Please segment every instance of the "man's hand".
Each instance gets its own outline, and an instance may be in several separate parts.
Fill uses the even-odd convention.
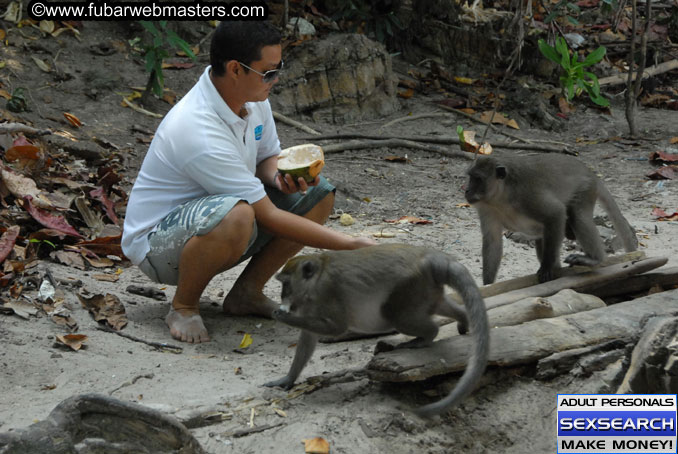
[[[298,192],[305,196],[309,186],[317,186],[319,183],[319,179],[318,175],[313,182],[307,183],[303,178],[299,177],[296,182],[290,174],[283,174],[278,171],[275,175],[274,180],[275,186],[282,192],[286,194],[292,194]]]

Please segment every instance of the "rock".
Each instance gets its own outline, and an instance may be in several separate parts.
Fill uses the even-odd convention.
[[[391,70],[391,58],[383,45],[358,34],[334,34],[324,39],[308,40],[288,51],[286,58],[286,66],[279,82],[274,86],[271,101],[273,109],[285,115],[308,115],[315,121],[327,121],[335,123],[353,122],[388,115],[398,110],[395,88],[397,81]]]

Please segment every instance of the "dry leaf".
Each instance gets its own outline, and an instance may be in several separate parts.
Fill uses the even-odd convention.
[[[66,112],[64,112],[63,115],[70,124],[75,127],[79,127],[82,126],[82,123],[76,116]]]
[[[397,95],[402,98],[407,99],[411,98],[414,94],[414,90],[410,88],[410,89],[405,90],[401,91],[398,91]]]
[[[12,309],[15,314],[20,317],[29,320],[30,316],[34,316],[37,314],[38,310],[33,304],[27,301],[21,300],[11,300],[5,303],[3,307]]]
[[[43,32],[50,34],[55,31],[55,25],[53,21],[49,20],[43,20],[39,22],[39,29]]]
[[[51,203],[43,197],[34,180],[13,172],[7,168],[0,169],[0,174],[4,183],[7,188],[16,198],[21,199],[28,195],[33,197],[32,201],[33,205],[43,208],[51,208]]]
[[[96,268],[103,268],[110,267],[115,265],[113,261],[106,257],[99,258],[95,257],[90,257],[86,252],[82,252],[82,254],[85,259],[92,266]]]
[[[21,21],[22,13],[22,3],[19,1],[13,1],[8,5],[3,17],[6,21],[11,22],[15,24],[19,23]]]
[[[98,281],[113,282],[117,282],[119,279],[119,275],[113,274],[95,274],[91,276]]]
[[[250,334],[246,333],[245,333],[241,342],[239,346],[239,348],[246,348],[250,346],[253,342],[253,340]]]
[[[665,211],[659,208],[654,208],[652,212],[652,215],[656,217],[658,221],[678,221],[678,212],[675,212],[671,214],[666,213]]]
[[[275,408],[273,409],[275,413],[282,417],[287,417],[287,414],[282,410],[278,408]]]
[[[458,83],[467,85],[471,85],[476,82],[474,81],[476,80],[466,77],[461,77],[455,76],[454,79],[454,81]]]
[[[328,442],[324,439],[320,437],[315,437],[317,438],[303,440],[305,447],[305,454],[329,454],[330,450],[330,446]]]
[[[0,40],[4,40],[6,36],[6,31],[4,29],[0,29]]]
[[[45,72],[50,72],[51,70],[50,66],[44,61],[39,58],[35,56],[31,56],[33,60],[40,69]]]
[[[412,216],[402,216],[401,218],[393,220],[383,220],[387,223],[400,224],[432,224],[433,221]]]
[[[670,144],[678,144],[678,137],[672,137],[670,140]]]
[[[493,117],[493,111],[485,111],[480,116],[480,120],[485,123],[489,122],[492,117],[492,124],[502,124],[510,127],[514,129],[520,129],[516,121],[507,117],[503,114],[499,112],[495,112]]]
[[[69,334],[65,335],[56,335],[57,342],[64,345],[69,347],[75,351],[77,351],[84,345],[82,344],[88,340],[88,336],[79,334]]]
[[[89,298],[78,294],[78,297],[82,304],[92,315],[96,322],[105,322],[108,326],[117,331],[127,325],[128,321],[125,313],[125,309],[118,297],[112,294],[103,295],[99,294],[93,296]]]
[[[0,238],[0,264],[4,261],[12,251],[15,245],[18,236],[21,228],[17,225],[15,225],[10,227],[4,232]]]

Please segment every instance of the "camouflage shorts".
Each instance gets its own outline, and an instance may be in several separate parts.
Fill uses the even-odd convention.
[[[179,261],[183,247],[192,236],[208,234],[226,216],[241,199],[224,195],[212,195],[187,202],[177,207],[160,222],[155,231],[149,234],[150,251],[139,265],[140,269],[155,282],[171,285],[177,285]],[[268,196],[278,208],[299,215],[304,215],[336,188],[321,176],[319,186],[310,187],[305,196],[298,193],[286,195],[272,187],[264,186]],[[255,223],[246,251],[237,263],[246,260],[261,250],[272,238],[271,234],[259,232]]]

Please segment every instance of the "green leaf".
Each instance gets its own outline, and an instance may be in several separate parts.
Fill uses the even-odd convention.
[[[569,3],[566,3],[566,8],[577,13],[580,13],[581,11],[578,5],[571,3],[567,2]]]
[[[560,58],[557,53],[555,48],[546,43],[543,39],[538,39],[538,46],[541,53],[548,59],[557,64],[560,64]]]
[[[575,94],[574,91],[574,80],[570,79],[567,80],[566,91],[566,98],[568,102],[572,100],[573,99]]]
[[[601,96],[597,96],[599,97],[591,97],[591,99],[594,103],[603,107],[607,107],[610,105],[609,101],[605,98]]]
[[[188,56],[194,61],[196,60],[196,56],[191,49],[188,43],[182,39],[171,30],[167,30],[168,40],[173,47],[178,47]]]
[[[583,62],[584,66],[589,66],[593,65],[597,63],[603,59],[606,53],[606,49],[603,45],[598,48],[587,56]]]
[[[577,26],[575,25],[579,25],[579,21],[573,17],[571,16],[566,16],[567,21],[571,24]]]
[[[463,126],[459,125],[458,125],[456,130],[459,138],[462,143],[465,143],[465,139],[463,134],[464,130]]]
[[[551,22],[557,17],[558,13],[555,9],[544,19],[544,23],[547,24],[548,24]]]
[[[156,37],[160,35],[160,33],[155,26],[152,21],[139,21],[142,26],[154,37]]]

